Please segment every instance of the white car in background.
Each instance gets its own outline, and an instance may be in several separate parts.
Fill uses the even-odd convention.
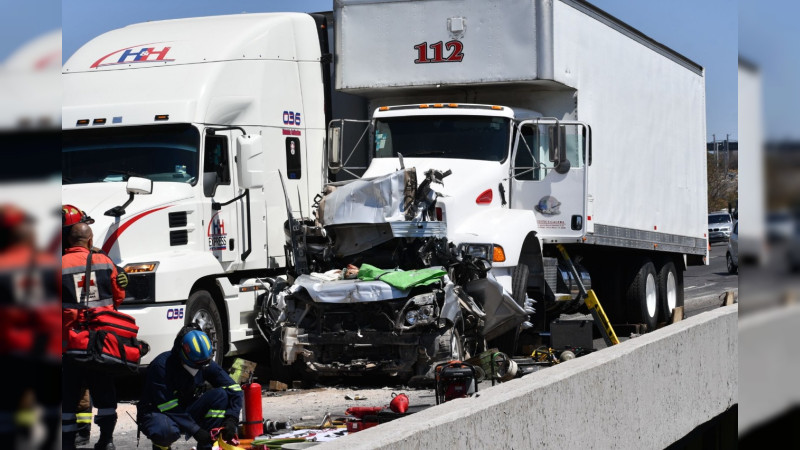
[[[716,212],[708,214],[708,232],[709,242],[726,241],[730,238],[733,225],[733,220],[730,213],[726,212]]]

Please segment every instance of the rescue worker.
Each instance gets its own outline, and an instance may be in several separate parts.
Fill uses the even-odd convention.
[[[78,429],[76,445],[83,445],[89,442],[91,432],[92,410],[92,405],[89,390],[84,388],[84,393],[76,409]],[[96,221],[74,205],[66,204],[62,206],[62,232],[61,236],[62,242],[62,256],[68,244],[68,237],[73,225],[80,223],[91,225]],[[118,275],[117,278],[117,284],[123,289],[127,288],[128,280],[127,276],[121,268],[117,266]],[[96,253],[101,253],[100,249],[93,247],[92,251]]]
[[[197,442],[197,450],[211,449],[213,442],[209,431],[223,426],[221,437],[228,442],[235,436],[239,417],[243,403],[243,394],[240,386],[218,365],[212,360],[213,348],[208,336],[195,325],[190,325],[181,329],[176,338],[172,349],[157,356],[147,369],[141,400],[137,406],[139,429],[152,441],[154,450],[167,448],[183,434],[187,440],[191,435]]]
[[[62,340],[66,341],[70,328],[75,326],[82,309],[109,306],[118,307],[125,295],[124,290],[117,284],[117,269],[111,260],[104,254],[91,252],[93,241],[92,231],[88,224],[80,222],[72,225],[68,238],[68,244],[62,259]],[[100,428],[100,437],[94,449],[114,450],[113,433],[117,421],[116,406],[116,393],[113,377],[84,363],[71,361],[65,358],[63,363],[62,390],[62,445],[64,449],[74,449],[77,429],[77,406],[83,394],[83,386],[90,389],[94,405],[98,411],[94,421]],[[91,272],[88,280],[86,276],[87,263],[91,257]],[[84,290],[88,295],[84,296]]]

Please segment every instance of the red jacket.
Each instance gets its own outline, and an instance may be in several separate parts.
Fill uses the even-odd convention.
[[[88,301],[82,296],[86,275],[86,265],[90,250],[82,247],[71,247],[66,249],[62,259],[62,329],[66,332],[78,317],[78,310],[106,306],[112,306],[116,309],[122,302],[125,296],[125,291],[119,287],[116,280],[118,273],[112,260],[102,253],[92,253],[91,273],[88,288]]]

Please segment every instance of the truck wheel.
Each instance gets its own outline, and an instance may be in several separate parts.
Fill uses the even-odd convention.
[[[658,303],[657,274],[653,263],[649,260],[645,260],[638,269],[634,278],[628,288],[626,298],[630,310],[629,320],[634,323],[645,323],[648,332],[654,330],[657,324],[658,308]]]
[[[186,324],[195,323],[210,337],[214,351],[214,360],[218,365],[223,365],[224,346],[223,327],[218,309],[211,295],[206,290],[199,290],[191,295],[187,303],[187,313],[185,317]]]
[[[658,295],[660,308],[660,312],[662,321],[669,321],[672,311],[677,307],[684,305],[684,298],[682,274],[678,272],[675,265],[672,261],[667,261],[660,269],[658,275]]]

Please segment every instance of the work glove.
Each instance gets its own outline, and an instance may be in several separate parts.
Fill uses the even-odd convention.
[[[192,436],[197,442],[199,448],[203,446],[207,447],[212,445],[213,441],[209,431],[202,428],[199,428]]]
[[[237,433],[237,429],[238,421],[235,417],[227,416],[222,423],[223,429],[221,433],[221,437],[226,441],[230,441],[235,437]]]
[[[127,287],[128,283],[128,278],[126,274],[127,273],[121,272],[117,274],[117,283],[120,288],[124,289]]]

